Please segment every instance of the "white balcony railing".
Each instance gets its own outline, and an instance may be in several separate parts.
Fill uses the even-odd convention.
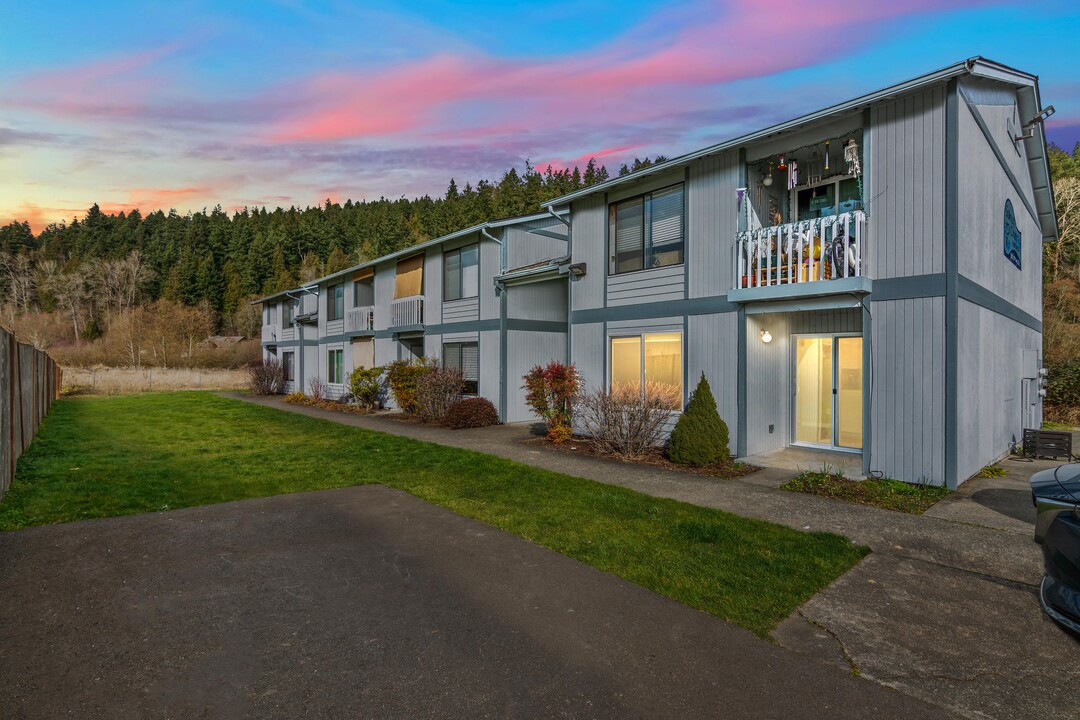
[[[276,342],[279,340],[280,332],[280,326],[277,324],[264,324],[262,327],[262,334],[261,336],[262,342]]]
[[[762,287],[859,276],[863,275],[862,254],[866,217],[861,210],[838,215],[812,219],[740,233],[736,237],[734,252],[734,288]]]
[[[374,306],[363,306],[350,309],[346,311],[345,326],[346,332],[369,331],[374,330]]]
[[[391,309],[391,327],[400,327],[423,324],[423,296],[418,295],[399,299],[392,302]]]

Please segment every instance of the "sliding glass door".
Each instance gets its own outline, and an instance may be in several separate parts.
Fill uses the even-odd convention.
[[[795,386],[793,404],[793,439],[794,443],[844,449],[862,449],[862,340],[861,336],[835,335],[795,335],[794,340],[794,368]]]

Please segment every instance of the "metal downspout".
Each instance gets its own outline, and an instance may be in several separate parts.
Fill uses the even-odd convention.
[[[507,288],[502,284],[497,282],[495,288],[499,298],[499,396],[498,409],[501,421],[506,423],[508,415],[508,384],[507,380],[508,366],[507,355],[508,351]],[[499,275],[503,275],[506,271],[508,261],[506,244],[500,239],[489,233],[489,226],[485,224],[480,230],[481,235],[499,245],[500,250]]]
[[[572,364],[572,325],[571,320],[573,312],[572,293],[572,285],[574,278],[572,274],[568,274],[567,281],[567,318],[566,341],[566,365]],[[572,263],[572,228],[570,220],[563,217],[555,211],[553,206],[548,206],[547,209],[550,215],[567,227],[567,242],[566,255]]]

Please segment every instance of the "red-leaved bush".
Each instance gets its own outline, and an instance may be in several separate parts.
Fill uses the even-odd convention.
[[[499,419],[497,411],[493,404],[488,399],[481,397],[474,397],[459,400],[451,404],[444,418],[444,424],[453,429],[476,428],[499,424]]]
[[[535,414],[546,422],[548,429],[548,437],[553,442],[561,442],[571,437],[573,404],[581,390],[581,378],[574,365],[567,365],[557,362],[551,362],[546,367],[538,365],[523,377],[525,384],[523,388],[527,390],[526,402]]]

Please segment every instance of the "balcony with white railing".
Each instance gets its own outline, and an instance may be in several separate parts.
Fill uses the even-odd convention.
[[[854,279],[864,277],[863,259],[866,219],[864,211],[853,211],[845,213],[741,232],[735,237],[734,258],[733,300],[748,300],[761,294],[741,292],[753,288],[777,288],[777,295],[824,294],[834,291],[846,292],[862,288],[863,282],[847,281],[842,291],[836,284],[829,286],[829,281]]]
[[[345,326],[346,332],[362,332],[374,330],[374,306],[362,306],[360,307],[352,308],[346,311]]]
[[[423,295],[418,295],[394,300],[391,306],[391,327],[403,327],[419,325],[423,324],[423,303],[424,299]]]
[[[276,324],[264,324],[262,327],[261,341],[264,343],[269,343],[278,342],[281,332],[281,326],[275,323]]]

